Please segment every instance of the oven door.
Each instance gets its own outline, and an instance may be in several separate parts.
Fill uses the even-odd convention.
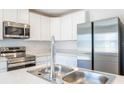
[[[24,28],[18,27],[9,26],[5,26],[4,29],[3,37],[6,38],[24,38],[25,33]]]

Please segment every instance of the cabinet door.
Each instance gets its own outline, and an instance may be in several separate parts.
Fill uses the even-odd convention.
[[[17,9],[4,9],[3,12],[3,20],[6,21],[11,21],[16,22],[17,20]]]
[[[7,72],[7,59],[1,58],[0,61],[0,73],[3,72]]]
[[[7,69],[7,61],[3,61],[5,62],[1,62],[0,65],[0,69]]]
[[[50,26],[51,36],[54,36],[55,38],[55,40],[61,40],[61,19],[59,18],[51,18],[50,21]]]
[[[61,36],[62,40],[72,40],[72,15],[67,15],[62,17],[61,18],[61,28],[62,32],[61,30]]]
[[[72,20],[73,20],[72,24],[73,22],[72,27],[72,38],[73,40],[77,40],[77,24],[84,23],[85,21],[85,11],[80,11],[72,14]]]
[[[40,17],[41,19],[40,15],[34,13],[30,13],[30,27],[31,25],[30,32],[30,40],[41,40],[41,26]]]
[[[4,10],[0,9],[0,40],[4,39],[3,38],[3,21],[2,17],[3,11]]]
[[[43,16],[41,14],[41,40],[50,40],[50,18],[49,17]]]
[[[18,13],[17,20],[19,23],[24,23],[29,24],[29,10],[27,9],[18,9]]]

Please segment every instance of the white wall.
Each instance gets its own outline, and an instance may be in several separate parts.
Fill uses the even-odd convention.
[[[90,21],[98,20],[106,18],[115,17],[119,17],[122,21],[124,24],[124,9],[88,9],[90,17]]]

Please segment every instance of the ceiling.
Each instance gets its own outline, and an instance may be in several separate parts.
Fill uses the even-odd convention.
[[[32,9],[31,11],[37,12],[48,16],[55,17],[64,15],[72,12],[79,11],[81,9]]]

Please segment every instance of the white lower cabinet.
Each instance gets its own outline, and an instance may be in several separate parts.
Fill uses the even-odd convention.
[[[2,59],[1,57],[0,62],[0,73],[3,72],[7,72],[7,59]]]
[[[61,64],[67,66],[73,67],[77,67],[77,57],[72,55],[73,56],[68,55],[70,56],[64,55],[66,56],[59,54],[56,55],[56,61],[55,59],[56,63],[57,64]]]
[[[36,60],[36,65],[40,65],[47,64],[50,62],[50,57],[48,56],[40,56],[42,57],[37,57]]]

